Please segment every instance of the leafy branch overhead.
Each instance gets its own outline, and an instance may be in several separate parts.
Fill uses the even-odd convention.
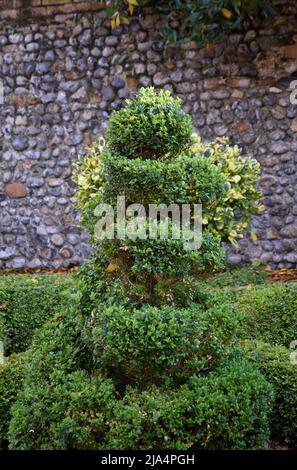
[[[246,19],[257,16],[265,17],[276,12],[276,8],[274,4],[274,0],[189,0],[185,1],[177,0],[163,0],[156,2],[148,0],[110,0],[106,2],[107,8],[111,16],[111,27],[115,28],[121,25],[129,24],[129,18],[133,15],[139,14],[145,6],[153,8],[154,12],[162,17],[163,28],[160,33],[161,39],[167,42],[182,42],[190,40],[194,40],[201,46],[211,42],[215,42],[220,39],[223,35],[234,30],[240,29]]]

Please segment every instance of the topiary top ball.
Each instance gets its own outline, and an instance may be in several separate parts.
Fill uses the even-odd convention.
[[[171,96],[169,91],[161,91],[158,93],[152,88],[141,88],[138,96],[132,100],[127,100],[127,106],[117,112],[110,118],[107,133],[107,139],[109,150],[114,150],[125,156],[130,158],[159,159],[172,158],[189,148],[193,142],[192,136],[193,132],[192,118],[182,110],[180,99],[176,99]]]

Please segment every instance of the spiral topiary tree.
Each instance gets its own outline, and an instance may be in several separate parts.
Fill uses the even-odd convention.
[[[239,449],[260,447],[269,434],[268,413],[272,399],[271,388],[259,371],[238,353],[236,334],[239,316],[233,304],[223,303],[200,288],[199,277],[223,264],[222,240],[230,226],[230,219],[221,234],[216,222],[218,206],[224,208],[230,188],[230,177],[209,157],[216,154],[216,148],[201,149],[194,137],[191,119],[182,111],[180,103],[167,92],[157,93],[150,88],[141,90],[138,96],[110,118],[105,148],[97,143],[78,165],[77,175],[79,204],[83,212],[83,222],[92,234],[95,254],[81,269],[78,281],[78,289],[68,310],[59,314],[36,335],[28,357],[24,388],[13,408],[9,433],[10,447],[14,449],[204,449]],[[98,236],[98,223],[102,227],[103,214],[98,209],[100,203],[113,208],[114,214],[119,215],[118,196],[125,197],[126,205],[142,203],[145,231],[149,222],[146,217],[152,204],[202,204],[205,217],[202,246],[193,250],[186,249],[188,239],[181,229],[178,237],[159,237],[163,223],[167,223],[169,236],[176,228],[171,214],[154,219],[157,237],[120,237],[118,231],[108,240]],[[249,205],[241,207],[242,218],[252,211]],[[193,228],[196,216],[192,214],[188,225]],[[129,211],[127,224],[136,224]],[[259,196],[255,191],[255,208]]]

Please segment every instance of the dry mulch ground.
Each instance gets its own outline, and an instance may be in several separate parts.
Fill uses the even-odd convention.
[[[71,274],[75,272],[77,268],[77,266],[73,266],[73,267],[57,269],[33,269],[25,268],[16,270],[14,269],[8,269],[0,270],[0,276],[5,276],[13,274],[22,275],[30,275],[49,274],[47,275],[55,274],[59,274],[64,275]]]
[[[269,268],[266,268],[265,271],[267,272],[268,276],[268,282],[297,282],[297,269],[283,269],[273,270]]]

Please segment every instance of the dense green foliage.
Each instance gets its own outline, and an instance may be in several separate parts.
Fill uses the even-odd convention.
[[[296,446],[297,442],[297,368],[296,363],[291,363],[290,358],[292,350],[281,346],[259,342],[251,342],[245,344],[245,348],[248,353],[248,357],[257,363],[258,366],[273,387],[275,395],[275,402],[271,414],[271,431],[273,437],[280,438],[290,442],[290,444]]]
[[[136,201],[142,204],[169,204],[173,202],[177,204],[187,204],[201,203],[206,209],[210,210],[222,203],[225,192],[224,184],[226,180],[222,174],[208,160],[182,154],[176,159],[164,162],[159,160],[142,160],[142,158],[129,159],[113,151],[105,153],[104,160],[104,167],[109,179],[105,195],[111,199],[124,192],[128,204]]]
[[[221,39],[226,34],[238,29],[242,28],[244,21],[251,17],[258,16],[263,17],[276,12],[273,0],[189,0],[185,1],[177,0],[161,0],[156,3],[149,0],[109,0],[106,3],[112,17],[111,22],[113,28],[118,27],[121,23],[125,24],[129,23],[129,15],[138,13],[142,11],[142,7],[149,6],[153,7],[156,14],[160,15],[159,23],[162,25],[161,30],[161,38],[166,42],[182,42],[192,40],[196,41],[200,46],[204,46],[211,42],[215,42]]]
[[[22,388],[24,376],[24,372],[25,354],[13,354],[6,360],[4,365],[0,365],[0,446],[3,448],[7,443],[7,436],[8,428],[11,417],[11,406],[15,401],[18,393]]]
[[[98,236],[97,224],[102,222],[95,206],[100,202],[115,207],[118,194],[126,194],[127,204],[142,202],[146,216],[150,203],[202,203],[206,213],[210,214],[223,202],[229,188],[225,174],[208,156],[194,151],[191,119],[181,111],[180,102],[171,98],[168,92],[157,93],[152,89],[147,89],[128,102],[125,109],[114,114],[108,127],[106,146],[98,145],[78,164],[79,203],[84,212],[84,221],[93,236],[94,254],[81,270],[77,286],[68,309],[63,309],[37,333],[29,350],[23,389],[13,407],[9,433],[10,448],[15,449],[243,449],[260,447],[269,435],[268,414],[273,402],[272,388],[254,364],[248,362],[237,352],[240,312],[230,297],[207,290],[201,277],[222,267],[224,255],[221,235],[207,228],[203,230],[202,248],[188,251],[184,244],[185,238],[142,239],[138,237],[102,240]],[[173,232],[173,217],[168,213],[164,220],[169,224],[169,234]],[[155,221],[159,234],[165,221],[157,217]]]
[[[260,373],[252,366],[242,361],[230,361],[228,364],[205,376],[195,376],[186,384],[177,389],[157,387],[152,387],[142,392],[130,388],[121,402],[117,402],[108,443],[111,449],[132,449],[136,447],[140,449],[235,449],[256,448],[260,446],[269,433],[267,414],[271,401],[272,390],[263,379]]]
[[[56,275],[46,276],[42,275],[36,276],[23,275],[25,276],[10,275],[0,277],[0,340],[4,342],[5,354],[22,352],[26,350],[30,343],[35,329],[39,328],[48,320],[53,317],[57,309],[62,309],[68,304],[69,293],[72,286],[72,278],[69,276],[60,276]]]
[[[264,269],[260,267],[256,268],[252,268],[249,266],[245,266],[247,267],[232,269],[227,269],[222,272],[215,274],[207,279],[205,283],[208,288],[221,289],[227,288],[230,289],[238,289],[239,287],[259,285],[265,284],[268,276]]]
[[[262,445],[270,430],[272,438],[283,439],[296,446],[296,407],[297,367],[289,361],[293,350],[274,343],[284,341],[292,321],[282,322],[286,309],[294,320],[294,284],[281,284],[263,285],[267,276],[261,268],[244,268],[227,271],[199,281],[166,283],[164,279],[158,286],[158,303],[165,305],[160,308],[143,305],[139,295],[125,297],[127,284],[120,282],[101,269],[96,256],[84,267],[78,283],[80,293],[72,296],[73,307],[57,316],[36,333],[26,363],[24,354],[12,354],[0,368],[0,437],[2,448],[8,444],[7,432],[13,404],[13,418],[10,428],[10,447],[22,449],[107,449],[161,448],[165,449],[208,448],[255,448]],[[23,293],[37,284],[51,291],[53,285],[62,285],[65,290],[73,284],[72,276],[12,276],[0,279],[3,284]],[[244,328],[244,335],[259,341],[245,341],[241,346],[246,357],[257,366],[273,388],[274,396],[261,375],[239,356],[228,359],[236,343],[236,332]],[[246,324],[246,307],[251,315],[250,303],[254,314],[264,306],[267,311],[259,326],[259,315],[250,316]],[[271,345],[258,339],[270,340]],[[240,312],[236,306],[234,300],[240,305]]]
[[[183,308],[190,307],[193,303],[208,308],[214,304],[214,292],[208,288],[208,281],[197,280],[195,276],[186,276],[179,279],[158,275],[154,287],[153,296],[148,285],[143,283],[143,279],[138,275],[133,276],[130,274],[125,273],[124,267],[122,268],[111,265],[106,270],[107,260],[98,249],[81,268],[81,274],[79,278],[79,289],[81,293],[80,306],[85,315],[91,315],[99,303],[104,303],[107,305],[119,305],[133,307],[139,307],[148,303],[159,306],[165,304]]]
[[[13,419],[10,426],[10,447],[20,449],[157,449],[186,449],[190,447],[202,449],[258,448],[268,436],[268,412],[272,403],[272,390],[256,368],[239,357],[224,362],[212,372],[193,376],[179,387],[170,377],[165,378],[162,384],[145,384],[140,388],[132,384],[128,376],[123,383],[123,376],[88,363],[85,347],[79,333],[82,321],[73,310],[62,318],[57,317],[36,335],[30,353],[32,360],[28,363],[24,389],[13,409]],[[174,352],[170,357],[175,358]]]
[[[11,447],[23,450],[38,449],[44,450],[89,449],[93,450],[107,448],[97,444],[108,428],[108,420],[115,405],[114,390],[111,380],[102,380],[100,376],[90,376],[87,372],[79,371],[65,375],[63,371],[56,370],[56,374],[50,377],[50,382],[46,389],[40,388],[32,392],[28,386],[21,395],[18,403],[13,408],[14,416],[10,429],[10,439]],[[32,433],[27,433],[28,426]],[[31,414],[27,412],[30,406]]]
[[[143,309],[131,316],[121,306],[106,308],[102,318],[98,313],[81,337],[87,307],[82,318],[73,312],[59,316],[38,332],[29,355],[30,359],[27,364],[27,383],[21,399],[15,408],[11,431],[11,445],[20,448],[135,448],[135,442],[145,450],[163,438],[164,448],[170,448],[174,435],[176,423],[180,421],[184,409],[194,390],[184,383],[188,368],[180,368],[181,376],[175,373],[161,386],[145,384],[139,390],[132,372],[134,386],[118,401],[113,383],[118,384],[119,374],[128,375],[140,364],[139,377],[145,372],[146,361],[150,366],[151,356],[141,352],[141,348],[152,351],[155,362],[148,375],[156,369],[155,381],[162,380],[162,365],[157,363],[159,359],[166,362],[172,356],[163,348],[163,356],[159,355],[163,344],[178,345],[177,352],[187,351],[190,340],[182,333],[186,332],[187,319],[180,310],[165,308],[165,317],[170,321],[170,332],[164,326],[164,312],[154,308],[155,320],[150,323],[148,317],[142,315]],[[239,327],[238,314],[233,306],[233,314],[229,315],[228,291],[235,292],[239,303],[248,296],[266,293],[265,303],[269,304],[268,291],[277,292],[277,296],[285,304],[287,299],[291,299],[296,286],[277,284],[257,287],[252,285],[264,282],[266,274],[259,269],[242,268],[215,275],[200,283],[199,297],[194,297],[197,306],[196,319],[201,313],[204,320],[212,318],[213,309],[217,310],[217,322],[211,330],[223,333],[213,345],[220,348],[228,334],[230,339],[235,328]],[[244,349],[249,360],[254,361],[274,388],[275,404],[269,401],[261,411],[269,415],[272,437],[282,438],[294,445],[296,441],[296,365],[290,363],[291,348],[259,342],[245,342]],[[6,446],[8,425],[11,415],[10,408],[22,386],[24,371],[24,355],[12,355],[0,369],[0,406],[1,422],[0,435],[2,446]],[[212,382],[204,378],[195,391],[196,396],[209,395],[211,383],[215,383],[215,389],[211,393],[211,402],[203,396],[204,407],[196,408],[190,419],[196,422],[195,428],[198,447],[203,440],[203,426],[197,423],[209,421],[209,410],[214,414],[220,405],[220,384],[230,380],[230,374],[220,376],[217,372],[225,367],[226,354],[233,343],[227,340],[227,348],[219,349],[217,358],[224,360],[218,370],[216,362],[211,360]],[[221,448],[237,447],[236,427],[230,426],[230,421],[218,422],[214,425],[209,448],[217,448],[216,434],[222,441]],[[44,422],[41,440],[32,432],[30,443],[22,441],[28,425],[32,425],[32,412],[36,423]],[[87,266],[80,287],[85,293],[95,285],[94,274]],[[188,448],[188,438],[193,444],[194,438],[185,425],[180,427],[180,444],[174,443],[182,448]],[[106,368],[90,376],[79,369],[98,370],[104,362],[113,377],[113,381],[106,378]],[[12,276],[11,285],[23,287],[27,276],[20,278]],[[179,313],[183,331],[176,329],[170,319]],[[175,290],[183,305],[185,301],[182,285],[170,286]],[[237,391],[224,402],[231,410],[238,397]],[[181,383],[185,393],[181,400],[172,383]],[[105,357],[103,362],[98,345],[98,335],[107,347],[103,352]],[[217,301],[226,303],[213,306],[217,294],[222,287],[227,296],[220,295]],[[179,356],[175,352],[170,367],[175,372]],[[250,384],[260,390],[263,385],[259,378]],[[96,432],[102,432],[105,436],[99,444],[96,438]],[[277,310],[273,310],[270,317],[272,324],[275,316],[279,320]],[[250,429],[253,429],[252,419],[258,415],[256,411],[250,418]],[[287,330],[287,325],[279,325],[279,332]],[[102,301],[104,288],[96,294]],[[203,283],[208,287],[208,293],[201,291]],[[118,367],[110,366],[110,359],[114,359]],[[38,385],[32,393],[31,380]],[[110,325],[107,330],[99,328],[105,323]],[[139,409],[146,410],[140,421]],[[225,321],[229,322],[229,331],[224,329]],[[267,436],[267,421],[262,430]],[[255,335],[261,338],[261,326]],[[131,422],[138,426],[131,432]],[[234,425],[240,426],[234,414]],[[92,280],[88,285],[86,272]],[[45,393],[40,408],[41,393]],[[53,384],[49,393],[48,383]],[[111,419],[112,426],[105,426]],[[158,318],[162,327],[159,332]],[[203,342],[198,349],[203,351]],[[193,333],[189,325],[190,338]],[[246,291],[245,286],[249,286],[251,290]],[[242,361],[236,365],[242,368]],[[276,296],[271,296],[273,304]],[[94,328],[94,336],[89,334]],[[39,282],[44,283],[43,275]],[[207,349],[213,346],[206,343]],[[33,405],[36,398],[38,406]],[[112,288],[105,300],[111,295]],[[267,338],[264,328],[263,337]],[[116,335],[119,331],[126,334]],[[204,326],[198,322],[197,327]],[[94,410],[93,418],[90,409]]]
[[[165,91],[161,91],[157,95],[151,87],[147,89],[141,89],[138,98],[127,101],[127,106],[121,109],[110,118],[106,137],[109,145],[114,151],[131,158],[154,159],[162,160],[177,155],[188,149],[191,144],[191,138],[193,131],[193,124],[190,116],[182,111],[180,100],[172,97]]]
[[[233,339],[238,323],[237,313],[231,305],[226,304],[222,306],[218,305],[206,310],[199,309],[197,305],[187,309],[178,309],[171,306],[155,307],[147,306],[129,311],[127,307],[116,306],[112,307],[100,306],[93,318],[88,322],[87,331],[89,335],[94,362],[99,367],[108,367],[111,375],[114,373],[126,381],[136,383],[138,387],[143,387],[153,382],[160,383],[168,377],[178,381],[183,381],[192,375],[214,367],[230,353],[230,343]]]
[[[245,319],[243,323],[243,335],[249,339],[258,339],[274,345],[282,345],[288,348],[291,342],[297,339],[297,284],[284,284],[278,283],[272,285],[259,287],[254,289],[243,291],[237,293],[238,302]]]

